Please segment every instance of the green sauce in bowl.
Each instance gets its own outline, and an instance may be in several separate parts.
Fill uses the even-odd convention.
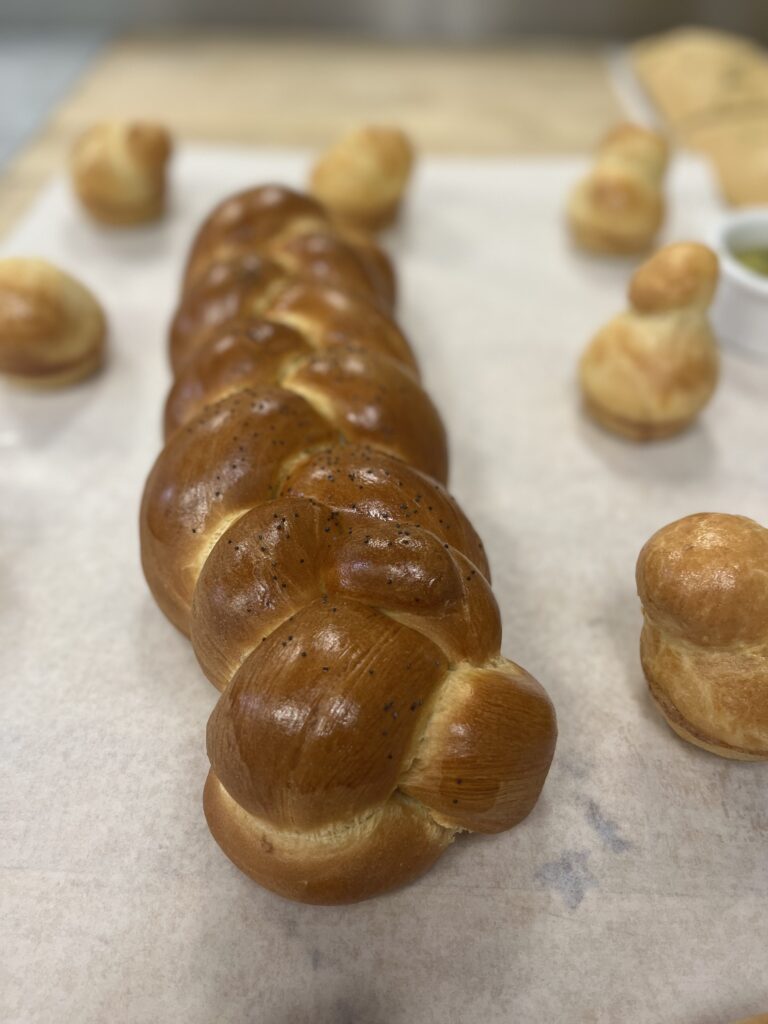
[[[733,254],[737,260],[750,270],[763,276],[768,277],[768,247],[756,247],[752,248],[742,249],[733,252]]]

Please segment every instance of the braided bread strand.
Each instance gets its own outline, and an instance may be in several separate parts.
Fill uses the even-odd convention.
[[[272,185],[226,201],[205,222],[192,249],[184,294],[171,331],[176,378],[166,406],[166,443],[147,481],[141,515],[142,562],[150,587],[165,614],[190,637],[203,670],[222,693],[208,724],[209,775],[203,802],[214,838],[238,867],[274,892],[310,903],[342,903],[364,899],[410,881],[431,865],[460,831],[500,832],[524,819],[538,798],[553,755],[556,731],[553,707],[535,679],[500,655],[501,626],[482,543],[443,485],[447,469],[445,435],[437,413],[420,385],[414,355],[389,315],[394,283],[383,253],[342,238],[315,202]]]

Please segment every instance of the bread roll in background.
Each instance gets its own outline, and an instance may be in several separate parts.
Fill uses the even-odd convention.
[[[7,258],[0,260],[0,372],[22,383],[39,386],[55,387],[70,384],[95,372],[103,363],[106,329],[106,320],[100,304],[89,290],[69,274],[42,260],[26,258]]]
[[[685,146],[701,152],[711,159],[726,201],[738,206],[768,203],[768,53],[752,39],[701,26],[683,26],[639,41],[631,47],[631,60],[635,73],[674,137]]]
[[[711,513],[688,516],[660,529],[644,546],[637,562],[637,585],[645,616],[641,639],[641,662],[654,700],[673,730],[685,740],[723,757],[744,760],[768,760],[768,529],[743,516]]]
[[[160,219],[165,209],[167,164],[172,150],[171,138],[167,130],[160,125],[147,122],[116,122],[93,125],[76,142],[71,153],[71,173],[75,191],[85,209],[97,221],[114,226],[127,226]]]
[[[686,429],[708,402],[718,381],[719,353],[707,314],[718,280],[718,259],[710,249],[698,243],[679,243],[662,248],[635,272],[629,286],[630,309],[609,321],[594,337],[580,360],[579,378],[587,412],[603,427],[633,440],[644,441],[667,437]]]
[[[386,126],[366,126],[351,132],[329,149],[316,163],[311,173],[310,190],[331,212],[341,224],[364,230],[376,231],[390,225],[396,218],[412,172],[414,153],[410,140],[400,129]]]
[[[768,103],[768,62],[765,49],[751,39],[704,26],[683,26],[640,40],[632,45],[630,52],[632,66],[647,94],[674,131],[684,135],[688,127],[709,119]]]
[[[668,159],[668,149],[664,138],[658,133],[634,124],[622,124],[610,131],[598,148],[594,166],[586,177],[576,185],[568,201],[567,218],[571,233],[576,244],[589,251],[620,254],[642,252],[650,248],[663,220],[665,207],[662,186]]]

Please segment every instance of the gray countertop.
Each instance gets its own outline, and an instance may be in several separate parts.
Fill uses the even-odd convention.
[[[106,33],[95,31],[64,32],[44,31],[25,32],[4,30],[0,36],[0,170],[20,146],[39,129],[54,106],[101,50],[108,38]]]

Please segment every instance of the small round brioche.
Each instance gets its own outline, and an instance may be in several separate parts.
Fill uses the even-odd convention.
[[[412,169],[414,157],[412,146],[407,136],[399,129],[385,126],[368,126],[356,130],[345,136],[322,156],[314,166],[311,176],[311,191],[340,221],[362,229],[375,231],[392,223],[396,218]]]
[[[172,148],[171,136],[162,125],[145,122],[111,122],[94,125],[75,142],[71,157],[71,171],[75,192],[90,215],[100,222],[115,226],[127,226],[159,219],[164,211],[166,191],[166,169]]]
[[[649,248],[662,223],[664,212],[664,200],[661,188],[668,158],[667,142],[657,133],[634,124],[622,124],[613,129],[600,144],[592,171],[572,190],[567,209],[567,220],[575,243],[588,251],[620,254],[641,252]]]
[[[743,760],[768,760],[768,530],[747,517],[704,512],[673,522],[654,534],[641,550],[637,565],[637,585],[644,615],[640,649],[643,669],[654,699],[672,729],[687,741],[724,757]]]
[[[0,372],[22,383],[43,386],[64,386],[94,373],[103,363],[106,329],[106,321],[101,306],[91,292],[71,276],[43,260],[24,258],[0,259]]]
[[[709,401],[718,380],[719,360],[717,345],[706,314],[718,279],[718,261],[711,249],[697,243],[680,243],[663,248],[635,272],[629,287],[630,309],[616,317],[599,330],[581,358],[579,376],[587,412],[603,427],[633,440],[644,441],[672,436],[686,428]]]

